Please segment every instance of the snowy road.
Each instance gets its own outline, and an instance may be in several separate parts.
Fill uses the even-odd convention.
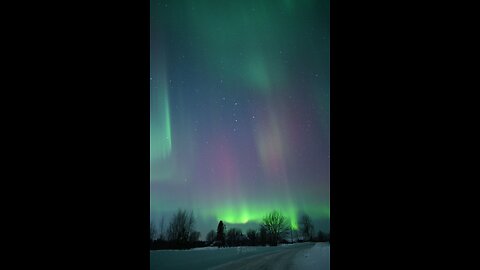
[[[214,270],[233,269],[318,269],[329,270],[330,266],[329,261],[330,253],[329,244],[321,243],[300,243],[302,244],[287,245],[272,247],[237,247],[217,249],[218,248],[203,248],[184,251],[152,251],[150,254],[150,269],[154,270],[179,269],[210,269]]]
[[[315,245],[312,243],[307,243],[303,244],[293,245],[291,247],[287,247],[282,250],[277,250],[264,254],[255,255],[245,258],[234,261],[216,267],[210,269],[214,270],[235,270],[258,269],[272,269],[279,270],[296,269],[294,259],[300,251],[312,248]]]

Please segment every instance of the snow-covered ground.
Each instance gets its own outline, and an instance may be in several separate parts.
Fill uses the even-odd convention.
[[[327,270],[330,269],[330,243],[316,243],[312,248],[303,250],[297,253],[294,259],[294,265],[295,265],[294,269],[314,270],[325,269]]]
[[[291,245],[282,245],[275,247],[264,247],[260,246],[250,247],[237,247],[223,248],[211,247],[197,248],[189,250],[171,250],[151,251],[150,256],[150,269],[154,270],[175,269],[241,269],[245,268],[252,269],[262,268],[267,269],[311,269],[330,270],[330,247],[328,243],[299,243]]]

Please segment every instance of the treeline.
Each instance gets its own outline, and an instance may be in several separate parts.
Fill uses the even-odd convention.
[[[150,249],[154,250],[157,249],[188,249],[190,248],[206,246],[205,242],[199,240],[200,236],[200,232],[194,230],[195,220],[192,212],[188,212],[185,210],[179,210],[173,217],[165,231],[164,230],[164,222],[163,217],[160,226],[160,231],[158,231],[154,223],[150,222]]]
[[[271,212],[264,217],[258,229],[248,229],[244,235],[241,229],[233,227],[227,229],[221,220],[216,230],[209,231],[206,236],[206,241],[200,241],[200,232],[194,230],[195,221],[192,212],[188,213],[184,210],[179,210],[173,217],[165,231],[163,217],[159,227],[159,232],[152,222],[150,226],[150,241],[151,249],[185,249],[197,247],[214,246],[220,247],[247,246],[275,246],[281,243],[289,243],[310,241],[315,242],[323,242],[330,241],[330,234],[320,231],[314,233],[313,223],[308,215],[304,215],[300,218],[298,230],[294,230],[285,216],[276,211]]]

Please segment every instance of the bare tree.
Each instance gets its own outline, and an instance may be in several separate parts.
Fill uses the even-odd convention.
[[[215,240],[216,234],[214,230],[211,230],[206,236],[206,241],[209,243],[213,243]]]
[[[157,231],[154,223],[152,222],[150,222],[150,240],[152,241],[156,240],[157,235]]]
[[[158,239],[163,240],[165,240],[164,227],[164,216],[162,216],[159,226],[160,230],[159,232]]]
[[[288,223],[287,218],[278,212],[277,211],[273,211],[265,216],[263,220],[263,226],[265,227],[271,238],[271,244],[275,246],[279,243],[278,242],[283,235],[288,229]]]
[[[324,242],[328,241],[328,237],[326,233],[325,233],[321,230],[319,230],[318,233],[318,241],[320,242]]]
[[[313,236],[313,233],[314,227],[310,217],[306,214],[305,214],[301,216],[300,221],[300,230],[304,238],[304,240],[311,240]]]
[[[247,231],[247,236],[250,241],[251,246],[252,245],[255,245],[256,243],[257,236],[257,232],[255,230],[251,229]]]
[[[193,216],[193,212],[187,213],[187,210],[178,210],[176,214],[173,217],[169,225],[167,232],[168,240],[171,241],[176,242],[178,245],[185,246],[190,239],[190,235],[193,231],[195,221]]]
[[[293,232],[294,230],[292,225],[290,225],[289,228],[291,242],[293,245]]]
[[[193,243],[199,240],[200,236],[200,232],[196,231],[192,231],[190,234],[189,239],[189,243]]]
[[[267,231],[266,227],[262,224],[260,226],[260,241],[261,245],[265,246],[267,241]]]
[[[241,240],[242,232],[240,229],[234,228],[230,228],[227,233],[227,238],[226,240],[229,246],[238,246]]]

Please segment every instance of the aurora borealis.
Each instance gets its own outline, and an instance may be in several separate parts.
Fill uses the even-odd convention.
[[[275,209],[287,216],[295,228],[299,213],[308,213],[315,222],[315,228],[329,231],[330,205],[330,164],[329,1],[301,0],[233,0],[229,1],[213,0],[151,0],[150,9],[150,72],[150,217],[156,224],[163,215],[166,223],[178,208],[193,210],[202,238],[222,220],[239,228],[253,227],[268,212]]]

